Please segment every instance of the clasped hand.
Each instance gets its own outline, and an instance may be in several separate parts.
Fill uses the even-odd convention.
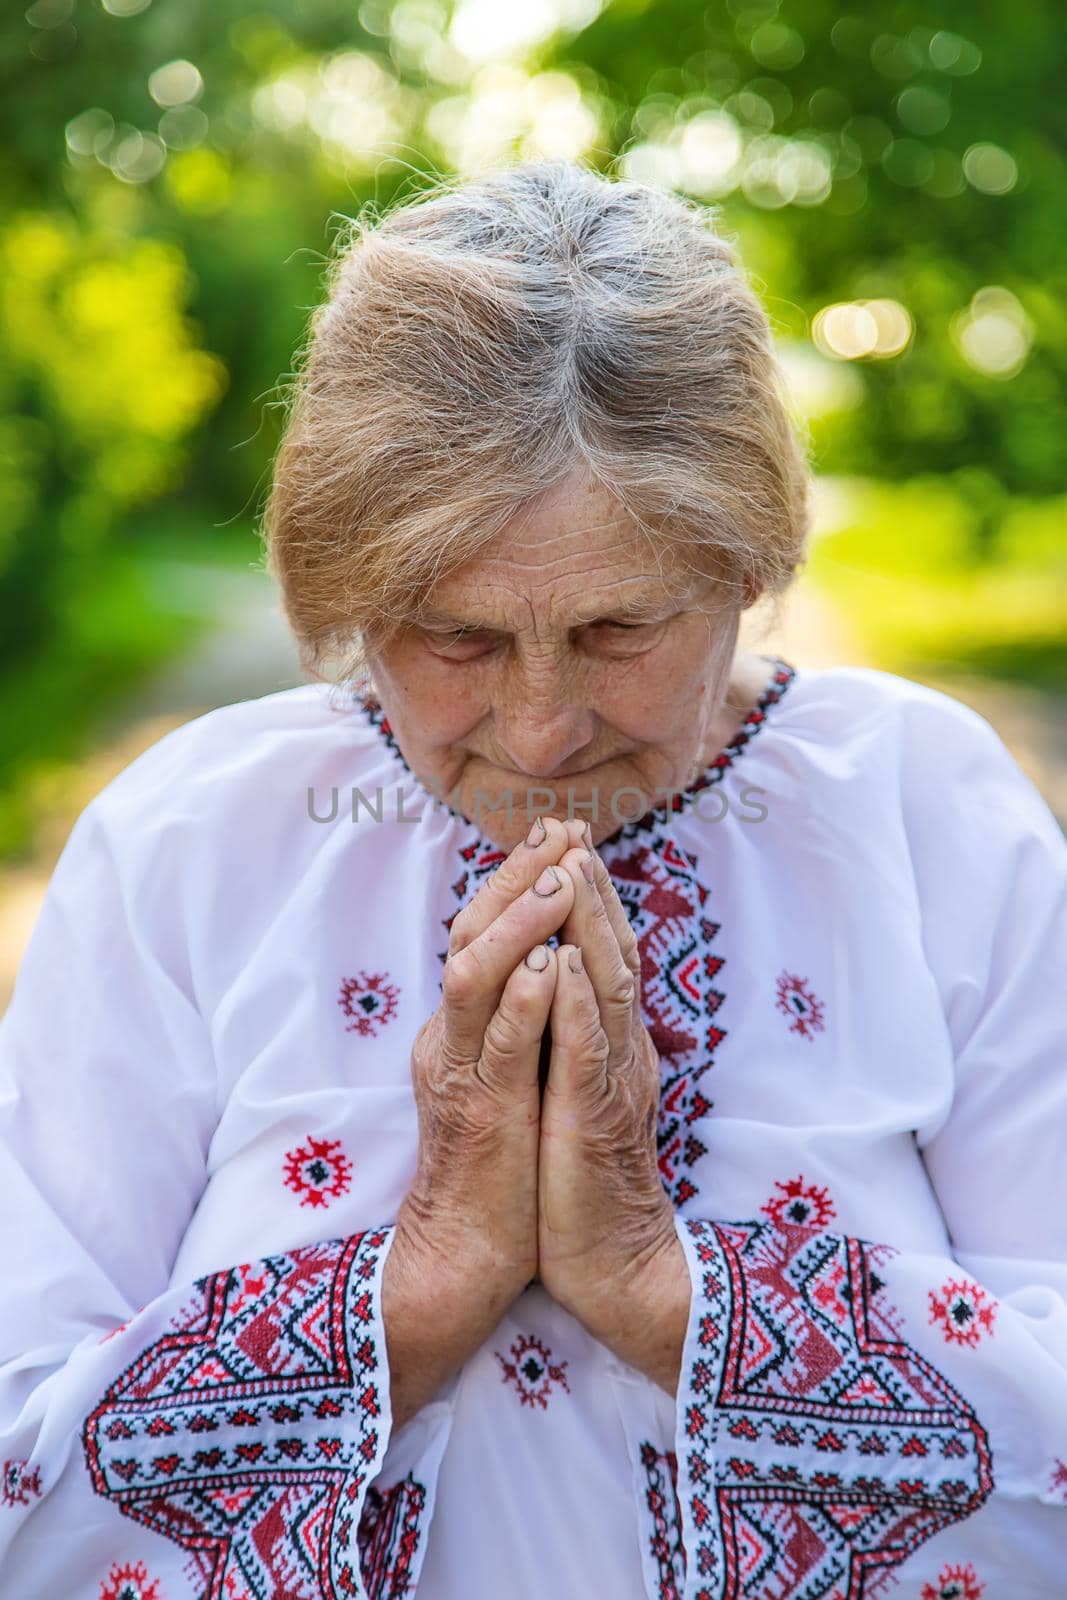
[[[534,1277],[597,1338],[669,1389],[676,1380],[690,1286],[670,1200],[660,1180],[655,1150],[661,1067],[640,1006],[640,962],[636,936],[585,824],[548,817],[536,824],[453,920],[439,1006],[416,1038],[411,1067],[421,1134],[417,1170],[397,1221],[404,1248],[435,1281],[481,1298],[493,1322]],[[539,1071],[546,1028],[550,1036],[547,1077]],[[558,932],[557,950],[542,942]]]

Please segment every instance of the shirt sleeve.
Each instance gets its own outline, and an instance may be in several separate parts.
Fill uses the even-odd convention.
[[[950,711],[932,699],[912,732],[909,786],[903,800],[927,961],[938,983],[952,1047],[953,1083],[936,1117],[914,1135],[950,1234],[951,1254],[925,1254],[790,1221],[675,1218],[691,1274],[692,1296],[676,1409],[676,1452],[685,1600],[718,1596],[736,1564],[788,1546],[797,1570],[827,1579],[825,1593],[851,1593],[858,1573],[896,1566],[938,1533],[943,1552],[957,1531],[968,1552],[994,1551],[1001,1574],[1007,1548],[1019,1596],[1061,1593],[1067,1530],[1067,1085],[1063,995],[1067,971],[1067,846],[1055,819],[988,723],[962,706]],[[950,1560],[942,1569],[964,1589],[968,1563]],[[931,1580],[923,1595],[949,1592]]]
[[[98,797],[80,815],[52,876],[0,1028],[0,1206],[3,1210],[4,1266],[0,1294],[0,1592],[24,1600],[99,1600],[100,1595],[194,1597],[285,1593],[373,1600],[415,1549],[426,1484],[369,1494],[391,1435],[389,1376],[380,1304],[381,1275],[395,1229],[388,1226],[239,1263],[188,1283],[170,1284],[171,1264],[206,1182],[207,1151],[217,1122],[216,1075],[209,1031],[197,1008],[179,935],[182,919],[158,875],[130,869],[126,816]]]

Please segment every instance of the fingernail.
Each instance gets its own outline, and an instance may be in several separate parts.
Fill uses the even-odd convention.
[[[582,971],[582,957],[580,947],[572,947],[568,953],[568,964],[571,971],[576,973]]]
[[[548,949],[543,943],[532,949],[525,958],[525,964],[534,971],[542,971],[547,967],[549,960]]]
[[[554,867],[550,866],[545,868],[533,886],[534,892],[540,896],[546,897],[556,892],[561,886],[561,878]]]
[[[540,814],[535,819],[526,837],[525,843],[530,846],[535,846],[542,842],[548,834]]]
[[[595,877],[594,864],[591,856],[581,860],[580,864],[581,870],[587,882],[592,886],[595,882]]]
[[[584,827],[584,841],[587,849],[592,855],[593,849],[593,843],[590,823],[587,821]]]

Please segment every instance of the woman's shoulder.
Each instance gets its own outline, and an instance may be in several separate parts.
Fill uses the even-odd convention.
[[[1056,856],[1064,850],[1063,832],[1043,795],[1021,766],[990,719],[952,693],[887,670],[864,666],[842,665],[798,673],[781,707],[779,748],[803,747],[814,763],[835,778],[876,786],[882,799],[898,811],[910,836],[920,833],[945,840],[967,835],[987,839],[999,830],[1001,837],[1037,834]]]
[[[850,748],[865,754],[870,775],[885,781],[887,761],[896,764],[902,785],[924,771],[964,772],[983,762],[1004,771],[1009,767],[1024,777],[990,719],[952,693],[892,671],[869,666],[844,664],[818,669],[797,669],[779,706],[773,707],[768,721],[786,741],[807,746],[816,760],[821,752],[840,752]],[[765,744],[769,754],[776,741]]]
[[[926,730],[968,738],[997,737],[989,721],[972,707],[950,693],[893,671],[864,665],[843,664],[817,669],[797,669],[787,697],[788,703],[805,721],[821,722],[836,729],[842,740],[878,721],[906,727],[919,736]]]
[[[213,819],[226,824],[251,804],[260,808],[283,799],[289,790],[302,801],[305,785],[358,781],[362,765],[375,754],[376,740],[351,695],[332,684],[307,683],[221,706],[194,716],[156,739],[101,788],[90,805],[96,815],[115,824],[154,828],[174,818],[201,824]]]

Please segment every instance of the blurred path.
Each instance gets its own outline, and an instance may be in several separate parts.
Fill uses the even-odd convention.
[[[192,590],[215,616],[215,627],[185,659],[141,686],[108,718],[93,754],[75,769],[43,820],[37,853],[29,863],[0,870],[0,1012],[6,1006],[19,962],[49,878],[75,818],[94,795],[139,754],[173,728],[214,707],[303,683],[295,650],[279,610],[274,585],[256,570],[231,571],[174,563],[174,582]],[[1062,697],[978,678],[948,682],[923,679],[975,708],[990,721],[1067,829],[1067,713]],[[812,670],[843,664],[873,665],[841,613],[801,579],[790,596],[779,626],[772,630],[745,616],[741,642],[760,653],[781,655],[798,668]]]

